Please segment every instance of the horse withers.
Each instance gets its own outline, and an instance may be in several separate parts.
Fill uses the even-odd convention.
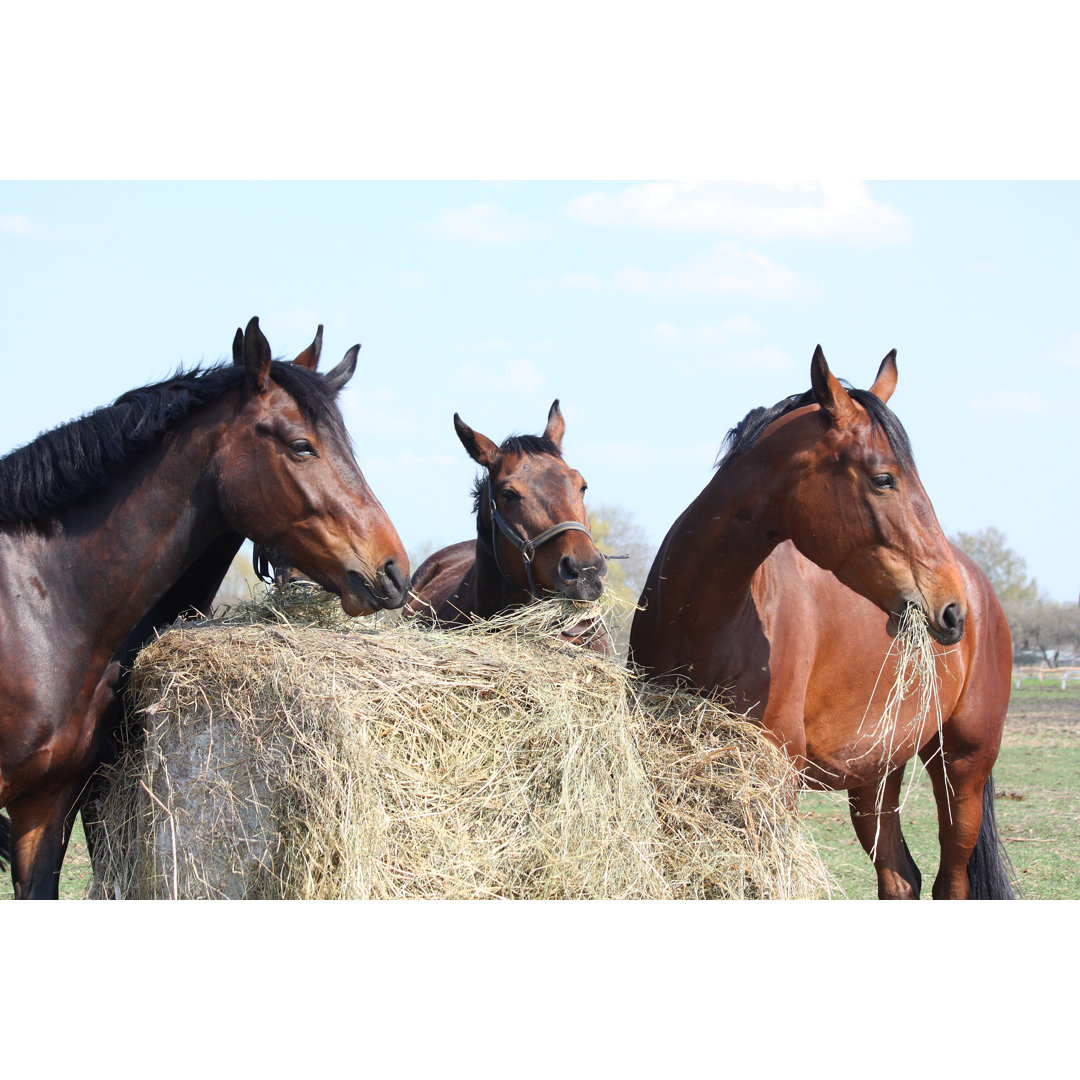
[[[938,812],[940,864],[933,888],[934,898],[1008,898],[1013,894],[994,819],[992,769],[998,753],[1010,692],[1011,642],[1005,617],[985,575],[970,558],[947,542],[916,472],[907,434],[886,404],[897,383],[895,351],[886,356],[870,391],[849,390],[831,373],[819,345],[811,363],[812,390],[750,413],[731,431],[713,479],[672,526],[654,559],[630,633],[630,658],[649,676],[727,692],[734,708],[756,719],[793,760],[809,788],[847,790],[853,828],[875,865],[880,898],[915,898],[922,880],[902,835],[899,813],[905,764],[918,752],[931,778]],[[893,635],[909,604],[927,621],[936,668],[937,708],[920,709],[913,695],[905,699],[891,731],[879,728],[897,664]]]
[[[234,343],[234,363],[196,370],[124,395],[114,403],[42,436],[0,460],[0,803],[11,817],[0,826],[17,898],[57,897],[59,872],[75,811],[100,754],[106,719],[115,713],[124,660],[155,625],[215,588],[243,536],[274,547],[319,584],[338,595],[350,616],[403,605],[409,564],[396,531],[359,471],[335,398],[355,370],[356,350],[325,377],[303,364],[274,361],[256,317]]]
[[[446,547],[430,556],[414,573],[405,614],[441,626],[460,626],[477,618],[485,619],[548,595],[579,601],[595,601],[602,594],[607,572],[606,560],[593,543],[583,499],[588,486],[580,473],[566,464],[562,451],[565,423],[557,398],[550,408],[544,433],[539,436],[511,435],[500,446],[453,415],[456,434],[469,455],[484,470],[472,488],[477,537]],[[563,633],[568,639],[603,653],[609,651],[606,632],[597,620],[591,618]]]

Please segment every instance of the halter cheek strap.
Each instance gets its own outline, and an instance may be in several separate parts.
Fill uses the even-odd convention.
[[[501,565],[498,554],[495,531],[497,527],[521,554],[529,585],[530,594],[538,599],[539,594],[536,588],[531,566],[536,549],[559,534],[568,531],[582,531],[591,538],[591,530],[577,521],[564,521],[549,528],[532,538],[522,538],[497,510],[490,475],[487,479],[487,493],[492,519],[492,548],[498,568],[506,580],[511,581]]]

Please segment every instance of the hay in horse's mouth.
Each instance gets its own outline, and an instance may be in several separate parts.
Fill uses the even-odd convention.
[[[888,760],[898,757],[918,762],[917,751],[924,742],[921,738],[927,719],[932,716],[940,740],[943,722],[939,691],[938,656],[935,652],[928,617],[921,607],[912,602],[907,605],[897,621],[890,649],[883,661],[878,681],[883,678],[889,665],[893,664],[894,674],[883,709],[872,729],[874,745],[882,748]],[[914,695],[916,699],[914,719],[908,725],[900,724],[903,703]],[[913,768],[900,804],[902,808],[917,779],[918,769]],[[879,814],[883,806],[887,772],[878,785],[876,803]],[[870,708],[869,704],[859,731],[867,722]],[[909,753],[904,744],[909,737],[912,743]]]

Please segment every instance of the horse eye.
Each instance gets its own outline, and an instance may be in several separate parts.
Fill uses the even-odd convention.
[[[587,492],[588,488],[587,483],[583,483],[580,489],[580,492],[583,496]]]
[[[887,490],[894,489],[896,485],[894,477],[890,474],[880,474],[872,477],[871,481],[875,488],[882,490]]]
[[[290,444],[290,450],[300,456],[317,456],[313,446],[309,441],[301,439],[295,441]]]
[[[515,504],[522,501],[522,496],[516,491],[506,489],[501,492],[501,495],[505,503],[510,504]]]

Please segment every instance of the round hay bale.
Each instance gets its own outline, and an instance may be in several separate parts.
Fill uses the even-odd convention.
[[[612,661],[553,640],[552,627],[581,619],[580,607],[553,602],[483,626],[452,631],[327,621],[327,605],[312,604],[302,619],[279,603],[260,612],[171,630],[141,652],[132,671],[129,706],[140,719],[137,734],[111,769],[111,787],[99,805],[94,895],[132,898],[782,898],[824,895],[830,887],[809,835],[791,807],[797,778],[786,759],[758,729],[711,700],[642,683]]]

